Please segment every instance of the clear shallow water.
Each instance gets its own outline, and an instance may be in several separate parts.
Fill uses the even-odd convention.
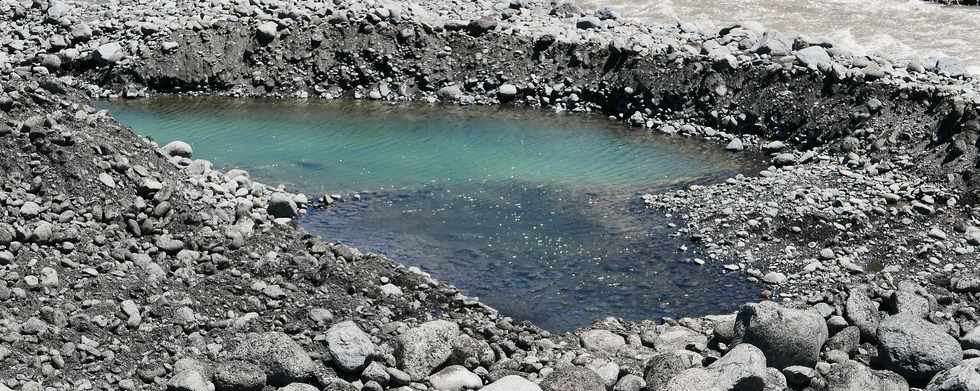
[[[980,71],[980,22],[980,7],[958,6],[945,6],[922,0],[656,0],[577,0],[583,5],[591,7],[610,6],[626,17],[662,23],[690,22],[707,32],[717,32],[719,28],[736,24],[754,24],[770,30],[807,35],[812,38],[825,38],[838,45],[860,54],[884,54],[894,58],[908,59],[917,56],[924,59],[931,55],[942,54],[961,58],[973,73]]]
[[[361,192],[361,200],[349,199],[328,209],[313,211],[299,223],[326,238],[387,255],[405,264],[417,265],[509,315],[554,330],[570,330],[609,315],[635,319],[694,315],[735,309],[739,303],[756,298],[759,288],[715,267],[700,267],[684,261],[690,256],[676,250],[684,242],[667,237],[666,217],[642,208],[637,194],[684,183],[715,180],[754,168],[753,163],[707,143],[630,131],[602,117],[495,108],[417,105],[397,106],[359,102],[283,101],[210,98],[163,98],[106,105],[117,119],[163,144],[177,138],[191,143],[196,157],[210,159],[220,167],[249,169],[254,178],[268,184],[282,183],[309,194]]]

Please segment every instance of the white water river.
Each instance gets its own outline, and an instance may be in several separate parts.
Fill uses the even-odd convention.
[[[798,34],[817,39],[826,39],[857,54],[881,54],[891,58],[907,59],[941,54],[960,58],[970,73],[980,73],[980,7],[960,6],[946,6],[919,0],[579,0],[580,4],[587,7],[607,6],[616,10],[623,17],[660,23],[691,23],[706,32],[714,32],[723,27],[735,24],[753,24],[766,29]]]

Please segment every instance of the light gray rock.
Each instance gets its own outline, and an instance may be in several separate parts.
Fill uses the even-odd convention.
[[[612,388],[616,383],[619,377],[620,371],[619,365],[615,362],[607,359],[600,358],[593,360],[586,365],[586,367],[596,373],[602,380],[607,389]]]
[[[929,298],[915,291],[897,290],[890,295],[887,301],[887,306],[890,313],[895,314],[902,312],[909,312],[921,318],[925,318],[931,311],[932,304]]]
[[[175,374],[167,383],[167,391],[215,391],[215,386],[205,376],[198,372],[193,370],[185,370]]]
[[[821,348],[828,338],[828,330],[823,318],[819,313],[809,310],[791,309],[769,301],[756,304],[747,304],[741,307],[736,319],[735,328],[736,342],[752,344],[764,352],[770,366],[780,369],[793,365],[802,365],[811,367],[816,364]]]
[[[625,338],[607,330],[599,329],[584,331],[580,336],[580,340],[583,347],[589,350],[598,351],[602,351],[610,353],[614,353],[620,348],[626,344]]]
[[[387,385],[391,379],[391,375],[388,371],[388,368],[376,361],[373,361],[365,367],[361,373],[360,378],[363,382],[374,381],[383,385]]]
[[[270,21],[259,24],[257,28],[256,37],[260,43],[266,44],[274,40],[278,37],[278,24],[275,22]]]
[[[75,23],[71,28],[70,34],[72,41],[77,42],[82,42],[87,41],[91,39],[93,35],[93,31],[91,27],[86,23]]]
[[[52,54],[47,54],[42,57],[41,64],[50,71],[56,71],[61,68],[62,64],[62,60],[58,55]]]
[[[514,375],[509,375],[485,386],[480,390],[487,391],[542,391],[540,386],[522,377]]]
[[[503,84],[498,88],[498,93],[501,97],[508,98],[512,98],[517,95],[518,91],[516,86],[512,84]]]
[[[346,372],[357,372],[363,369],[369,362],[370,356],[374,354],[377,349],[376,345],[372,342],[370,336],[365,333],[352,321],[346,321],[335,324],[326,331],[326,341],[328,350],[333,358],[335,366],[339,369]]]
[[[191,158],[193,151],[192,147],[187,143],[179,140],[175,140],[165,145],[161,150],[165,155],[170,156],[174,156],[187,158]]]
[[[70,5],[62,1],[51,1],[47,10],[47,19],[56,22],[68,15],[71,10]]]
[[[480,377],[462,366],[458,365],[451,365],[429,376],[429,382],[436,390],[455,391],[461,391],[465,389],[476,389],[481,388],[483,384]]]
[[[576,25],[579,29],[589,30],[590,29],[596,29],[601,26],[601,22],[599,18],[594,16],[587,16],[581,18],[577,20]]]
[[[441,99],[447,101],[453,101],[457,100],[462,97],[463,93],[460,87],[456,85],[452,85],[441,88],[437,92],[437,96]]]
[[[959,364],[963,357],[963,353],[959,343],[941,327],[920,318],[910,313],[900,313],[889,317],[882,321],[878,329],[878,356],[885,367],[911,380],[928,380],[937,373],[951,368]]]
[[[980,358],[965,360],[955,367],[943,371],[935,375],[928,384],[926,388],[927,391],[975,391],[980,390]]]
[[[735,151],[735,152],[744,150],[744,145],[741,139],[739,138],[734,138],[725,146],[726,150],[731,151]]]
[[[232,359],[251,362],[263,368],[270,384],[275,385],[284,385],[295,382],[303,382],[312,376],[314,369],[314,363],[307,352],[287,335],[280,332],[250,333],[237,347],[231,354]]]
[[[850,292],[847,300],[845,304],[845,317],[849,323],[859,328],[861,335],[863,341],[871,342],[875,341],[878,326],[880,322],[878,308],[878,304],[873,301],[865,294],[859,290],[855,289]]]
[[[826,69],[830,67],[832,59],[824,48],[819,46],[811,46],[795,52],[797,59],[805,66],[815,69]]]
[[[682,326],[671,326],[652,337],[652,342],[653,346],[657,351],[662,352],[681,350],[686,350],[703,351],[706,347],[709,338],[703,334]]]
[[[752,50],[761,54],[768,54],[772,56],[777,57],[789,55],[792,51],[793,45],[793,38],[785,34],[772,32],[765,32],[759,40],[753,47]]]
[[[108,64],[115,64],[125,58],[125,52],[122,46],[119,42],[111,42],[99,46],[93,53],[94,58],[98,61]]]
[[[438,320],[425,323],[417,327],[410,329],[398,336],[394,354],[400,368],[411,376],[413,380],[419,381],[426,378],[436,368],[443,364],[452,355],[452,343],[459,334],[459,326],[455,323],[443,320]]]
[[[315,386],[309,384],[303,383],[292,383],[278,389],[278,391],[320,391],[320,389]]]

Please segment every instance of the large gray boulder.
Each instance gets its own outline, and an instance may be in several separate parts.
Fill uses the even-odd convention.
[[[875,340],[877,331],[880,321],[878,310],[878,304],[873,301],[865,294],[857,289],[851,291],[845,304],[845,317],[849,322],[860,330],[861,337],[863,341],[872,342]]]
[[[980,390],[980,357],[962,361],[959,365],[939,373],[931,380],[926,388],[927,391],[973,391]]]
[[[365,333],[352,321],[345,321],[334,325],[327,330],[326,335],[326,342],[328,350],[333,358],[335,366],[339,369],[349,373],[358,372],[364,368],[369,362],[370,356],[374,354],[377,348],[369,336]]]
[[[446,362],[453,352],[453,342],[460,333],[458,325],[452,322],[443,320],[438,320],[425,323],[417,327],[410,329],[398,336],[394,354],[400,369],[410,375],[413,380],[418,381],[426,378],[433,370]]]
[[[879,358],[885,367],[911,380],[921,381],[928,380],[937,373],[954,367],[962,361],[963,353],[959,343],[941,327],[920,318],[914,314],[905,312],[888,317],[879,326],[877,334]]]
[[[821,348],[826,341],[829,333],[825,322],[821,315],[814,311],[788,308],[769,301],[756,304],[747,304],[742,306],[736,318],[735,328],[736,342],[747,343],[758,347],[765,355],[770,366],[780,369],[794,365],[813,367],[817,362]]]
[[[232,353],[230,358],[254,363],[263,369],[267,377],[269,384],[282,386],[294,382],[302,382],[310,378],[314,371],[314,363],[305,349],[282,332],[249,333]]]
[[[606,391],[606,387],[602,379],[593,371],[587,368],[576,366],[568,366],[566,367],[557,369],[546,377],[540,384],[543,391]]]

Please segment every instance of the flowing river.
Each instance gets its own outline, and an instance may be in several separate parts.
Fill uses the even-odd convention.
[[[960,58],[972,74],[980,72],[980,44],[977,39],[980,34],[980,6],[947,6],[920,0],[660,0],[578,0],[581,5],[589,7],[611,7],[627,18],[658,23],[691,23],[706,32],[717,32],[720,28],[735,24],[754,25],[764,29],[804,35],[816,39],[826,39],[857,54],[883,54],[892,58],[909,59],[917,56],[924,59],[929,56],[941,54]]]
[[[196,157],[211,160],[222,168],[247,168],[255,179],[273,185],[281,183],[310,195],[359,193],[329,208],[313,211],[298,222],[328,240],[338,241],[383,254],[408,265],[416,265],[515,318],[527,319],[552,330],[570,330],[607,316],[641,319],[733,311],[737,304],[757,298],[759,287],[715,266],[699,266],[690,261],[696,256],[679,250],[685,240],[669,237],[671,219],[642,207],[639,194],[694,182],[714,181],[759,168],[750,156],[730,154],[714,144],[629,130],[605,117],[498,108],[427,105],[390,105],[362,102],[285,101],[209,98],[158,98],[108,104],[111,114],[140,133],[164,143],[178,138],[193,144]]]

